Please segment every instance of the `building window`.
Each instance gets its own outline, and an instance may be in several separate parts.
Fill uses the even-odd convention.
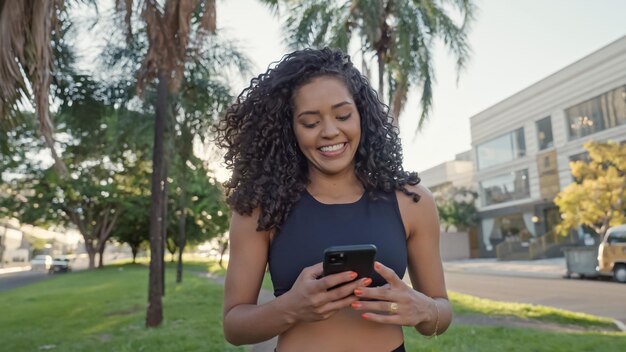
[[[626,85],[615,89],[565,110],[566,117],[569,125],[569,136],[570,140],[580,138],[603,130],[621,125],[626,124]]]
[[[586,150],[585,152],[583,152],[569,156],[569,161],[572,162],[579,161],[581,160],[587,163],[591,161],[589,154]]]
[[[553,146],[553,136],[552,131],[551,120],[550,115],[536,122],[536,125],[538,137],[539,151]]]
[[[482,205],[485,206],[502,203],[510,201],[528,198],[530,197],[530,190],[528,176],[528,170],[525,169],[501,175],[491,179],[480,182],[480,189]]]
[[[515,159],[525,156],[526,153],[524,135],[524,128],[519,128],[519,129],[493,139],[478,146],[477,149],[478,168],[482,169],[514,160]]]

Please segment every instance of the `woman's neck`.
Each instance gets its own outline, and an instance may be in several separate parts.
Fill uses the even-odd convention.
[[[364,188],[361,182],[357,179],[355,172],[333,175],[325,175],[317,173],[311,173],[309,176],[310,183],[307,185],[307,189],[310,194],[319,200],[323,200],[337,202],[347,201],[348,202],[358,200],[362,195],[364,191]]]

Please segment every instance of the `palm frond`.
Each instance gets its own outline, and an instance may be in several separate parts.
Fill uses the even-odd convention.
[[[470,55],[467,34],[476,9],[473,0],[356,0],[336,2],[330,2],[319,0],[284,0],[289,6],[286,28],[292,48],[325,46],[334,43],[332,46],[346,50],[352,36],[361,37],[361,50],[364,58],[368,52],[377,58],[382,68],[379,73],[379,90],[382,90],[386,76],[388,102],[396,119],[400,116],[412,86],[417,85],[422,89],[420,99],[422,111],[418,123],[418,130],[422,128],[428,119],[432,105],[432,87],[435,77],[432,59],[433,43],[440,38],[456,59],[457,81],[465,66]],[[458,11],[461,20],[454,21],[451,12]],[[381,96],[386,92],[380,91]]]
[[[39,124],[39,130],[51,152],[57,171],[63,176],[67,175],[67,168],[56,151],[54,136],[54,127],[49,111],[49,95],[53,58],[51,42],[53,30],[56,26],[57,14],[63,7],[62,0],[55,0],[42,2],[34,0],[25,0],[17,2],[3,1],[0,5],[0,53],[0,118],[15,113],[19,105],[27,101],[33,102]]]

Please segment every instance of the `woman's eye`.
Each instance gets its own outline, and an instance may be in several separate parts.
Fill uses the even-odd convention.
[[[337,116],[337,119],[341,121],[347,120],[347,119],[351,117],[351,113],[349,113],[349,114],[341,116]]]
[[[302,125],[306,128],[314,128],[318,123],[319,122],[315,122],[313,123],[303,123]]]

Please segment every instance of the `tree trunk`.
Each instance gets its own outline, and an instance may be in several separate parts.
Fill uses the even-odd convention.
[[[95,260],[96,250],[93,246],[93,244],[89,241],[85,241],[85,249],[88,255],[88,259],[89,263],[88,268],[90,269],[94,269],[95,267]]]
[[[394,126],[399,128],[399,118],[402,111],[406,102],[407,97],[408,93],[408,87],[406,77],[398,77],[397,84],[392,95],[391,100],[391,113],[393,118],[393,122]]]
[[[150,247],[151,251],[149,281],[148,306],[147,310],[146,323],[146,327],[156,327],[160,325],[163,318],[162,295],[162,290],[163,242],[162,235],[163,217],[163,183],[164,179],[163,175],[164,171],[163,165],[164,131],[164,127],[167,111],[168,89],[167,74],[164,72],[159,72],[159,76],[157,88],[157,95],[154,134],[153,159],[153,169],[151,189]]]
[[[100,243],[98,247],[99,261],[98,268],[102,268],[103,266],[103,255],[106,247],[105,244],[107,243],[102,243],[100,246]]]
[[[227,239],[223,244],[221,249],[219,262],[219,266],[222,268],[224,268],[223,263],[223,257],[225,253],[228,248],[229,242]]]
[[[136,258],[138,251],[139,247],[138,245],[136,246],[131,245],[132,259],[132,263],[135,264],[136,264]]]
[[[167,160],[165,149],[164,148],[163,159],[163,191],[162,198],[163,196],[162,210],[163,215],[162,230],[162,252],[161,277],[161,292],[162,296],[165,296],[165,250],[167,238],[168,217],[167,214],[168,206],[167,202],[168,198],[167,166]],[[167,116],[166,114],[164,125],[164,140],[166,135],[167,125]]]

